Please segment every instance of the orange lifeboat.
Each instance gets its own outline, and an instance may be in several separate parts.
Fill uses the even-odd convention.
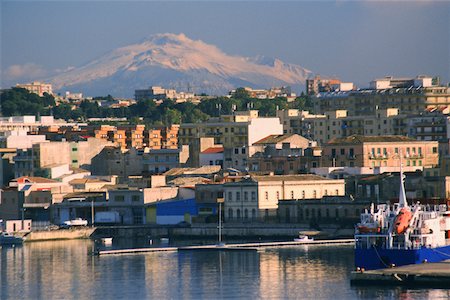
[[[402,208],[397,216],[395,220],[395,231],[397,234],[401,234],[405,232],[409,225],[409,223],[412,217],[412,214],[410,210],[406,208]]]

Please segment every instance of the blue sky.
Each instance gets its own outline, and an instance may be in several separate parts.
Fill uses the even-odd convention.
[[[333,76],[365,86],[374,78],[387,75],[402,76],[414,76],[419,74],[438,75],[446,83],[450,78],[450,1],[407,1],[397,2],[353,1],[227,1],[164,1],[16,1],[0,0],[1,18],[1,55],[0,65],[2,72],[0,84],[3,88],[18,82],[41,78],[69,67],[79,66],[115,48],[138,42],[150,35],[158,33],[184,33],[190,38],[216,45],[227,54],[249,56],[263,55],[278,58],[286,62],[298,64],[318,74]]]

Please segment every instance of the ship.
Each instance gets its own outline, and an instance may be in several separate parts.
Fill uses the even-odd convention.
[[[409,205],[406,198],[403,170],[400,166],[400,185],[398,202],[392,205],[386,204],[372,205],[360,215],[360,221],[355,227],[355,267],[360,270],[372,270],[412,264],[439,262],[450,259],[450,209],[446,204],[434,205],[424,205],[419,202]]]

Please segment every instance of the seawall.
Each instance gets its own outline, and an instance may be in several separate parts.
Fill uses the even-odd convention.
[[[65,229],[46,231],[36,231],[28,233],[24,237],[24,241],[27,242],[41,241],[58,240],[82,239],[88,239],[92,235],[96,228],[77,228],[75,229]]]

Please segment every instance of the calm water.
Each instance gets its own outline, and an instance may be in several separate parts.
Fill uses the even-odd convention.
[[[95,257],[90,255],[93,245],[91,241],[57,241],[25,244],[21,247],[1,249],[1,286],[0,299],[194,299],[340,299],[373,298],[389,299],[393,298],[412,299],[450,299],[450,289],[405,289],[393,287],[352,287],[349,282],[349,273],[353,267],[352,246],[302,246],[277,248],[258,251],[226,252],[205,252],[153,253],[134,255]]]

